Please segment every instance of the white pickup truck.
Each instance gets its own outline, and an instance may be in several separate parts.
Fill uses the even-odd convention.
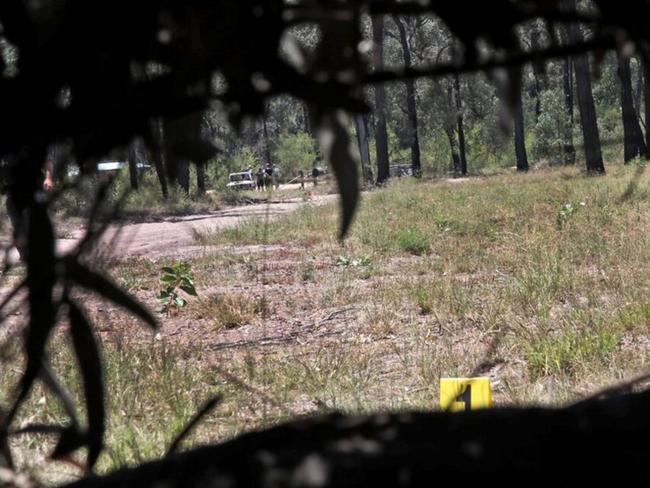
[[[231,173],[229,176],[229,182],[225,187],[233,189],[254,190],[256,188],[256,184],[254,180],[251,172],[240,172],[236,173]]]

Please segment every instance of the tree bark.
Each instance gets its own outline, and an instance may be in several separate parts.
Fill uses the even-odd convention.
[[[413,175],[417,177],[421,176],[421,155],[418,131],[418,122],[416,98],[416,86],[413,78],[405,81],[407,97],[406,98],[407,112],[409,124],[409,133],[411,144],[411,165]],[[405,27],[403,22],[398,15],[394,15],[393,19],[398,29],[403,56],[405,69],[408,69],[412,67],[411,49]]]
[[[525,143],[525,133],[524,118],[522,94],[520,89],[516,105],[514,109],[514,138],[516,158],[516,163],[517,171],[524,172],[529,171],[529,166]]]
[[[199,195],[203,195],[206,193],[205,172],[205,163],[196,163],[197,183],[197,192]]]
[[[457,149],[457,145],[456,136],[454,129],[450,127],[446,127],[445,130],[449,143],[450,147],[451,163],[451,168],[455,176],[460,175],[461,166],[459,154]]]
[[[129,148],[127,152],[129,172],[130,186],[132,190],[138,190],[139,184],[138,179],[137,158],[137,154],[136,149],[134,144],[132,143]]]
[[[164,125],[161,119],[159,118],[153,121],[151,125],[151,130],[152,134],[150,148],[154,165],[159,182],[163,198],[167,199],[169,194],[165,168],[164,153],[165,141]]]
[[[573,73],[573,64],[570,57],[565,57],[563,65],[563,84],[564,94],[565,118],[563,126],[564,132],[563,136],[564,140],[563,142],[564,162],[567,165],[575,165],[576,161],[576,153],[573,139],[574,117],[574,96]]]
[[[464,128],[464,120],[461,95],[460,86],[460,81],[457,73],[454,77],[454,95],[456,106],[457,128],[458,133],[459,153],[460,171],[462,176],[466,176],[468,172],[468,169],[466,153],[466,146]]]
[[[372,183],[373,179],[371,164],[368,133],[368,121],[366,115],[357,114],[354,118],[357,137],[360,153],[360,157],[362,169],[363,180],[368,183]]]
[[[310,123],[309,108],[307,104],[303,102],[301,105],[302,105],[302,110],[303,124],[305,132],[311,136],[312,136],[312,131]]]
[[[593,96],[591,83],[589,62],[587,53],[574,56],[573,60],[577,90],[579,108],[584,141],[587,171],[591,173],[605,173],[601,150],[601,145],[597,121],[596,111]],[[582,33],[578,24],[572,24],[569,28],[570,41],[574,44],[579,44],[585,41]]]
[[[535,86],[535,117],[537,121],[542,113],[541,98],[545,83],[544,79],[545,77],[544,63],[533,63],[532,70],[534,76]],[[531,38],[531,47],[533,51],[538,51],[542,50],[541,38],[542,32],[537,23],[532,27]]]
[[[646,150],[643,138],[643,134],[640,127],[633,101],[633,94],[630,64],[630,59],[617,53],[618,67],[618,71],[621,87],[621,103],[624,134],[624,160],[626,163],[637,157],[645,154]]]
[[[386,96],[385,87],[382,83],[374,86],[375,110],[374,117],[375,125],[374,129],[375,135],[377,165],[377,183],[382,184],[389,178],[390,172],[388,150],[388,139],[386,123]],[[375,47],[376,69],[379,71],[383,70],[383,49],[384,27],[384,18],[380,14],[372,18],[373,39]]]
[[[646,152],[646,158],[650,159],[650,87],[650,64],[646,60],[642,58],[641,62],[643,67],[644,75],[644,88],[643,92],[644,104],[644,118],[646,130],[645,136]]]
[[[179,186],[185,193],[189,194],[190,190],[190,179],[189,162],[185,160],[180,160],[180,159],[176,161],[177,173],[177,182]]]
[[[264,138],[264,150],[265,162],[268,166],[272,164],[271,152],[270,147],[270,141],[267,124],[266,117],[264,114],[262,117],[262,122]]]

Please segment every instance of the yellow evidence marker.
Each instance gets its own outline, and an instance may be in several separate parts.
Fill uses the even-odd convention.
[[[486,377],[480,377],[476,378],[441,378],[440,383],[440,406],[442,410],[454,412],[469,411],[484,408],[491,408],[493,404],[490,379]]]

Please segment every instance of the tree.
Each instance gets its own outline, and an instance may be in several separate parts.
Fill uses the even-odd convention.
[[[467,167],[466,148],[463,111],[461,96],[459,75],[457,73],[454,77],[454,96],[456,107],[457,130],[458,134],[459,154],[460,172],[462,176],[466,176],[468,171]]]
[[[563,70],[562,72],[565,114],[563,128],[563,142],[564,164],[569,165],[574,165],[576,161],[576,153],[573,141],[574,113],[574,85],[573,64],[571,58],[567,56],[564,59],[562,65]]]
[[[388,139],[386,123],[386,94],[384,84],[374,86],[374,100],[375,104],[374,111],[374,126],[376,150],[377,168],[377,183],[382,184],[389,178],[390,174],[388,151]],[[384,41],[384,18],[380,15],[372,17],[372,28],[373,34],[375,66],[377,70],[383,70],[383,65],[384,51],[383,47]]]
[[[645,133],[646,158],[650,159],[650,131],[647,129],[650,128],[650,63],[642,56],[641,62],[643,71],[644,81],[643,90],[645,125],[646,132]]]
[[[514,111],[514,136],[516,159],[516,163],[517,171],[524,172],[529,171],[529,165],[526,151],[525,138],[524,120],[523,101],[520,89],[518,99]]]
[[[578,54],[573,59],[580,115],[583,134],[587,171],[591,173],[605,173],[601,150],[601,145],[596,113],[591,84],[589,62],[587,54]],[[576,45],[584,42],[584,37],[579,25],[574,23],[569,26],[569,38],[571,43]],[[574,7],[576,4],[576,0],[574,0]]]
[[[137,190],[139,186],[138,181],[137,155],[138,154],[134,145],[135,144],[131,144],[129,148],[127,157],[129,173],[130,186],[132,190]]]
[[[371,163],[369,142],[368,125],[368,119],[366,115],[359,114],[354,117],[355,126],[359,148],[363,180],[367,183],[373,183],[372,167]]]
[[[411,167],[414,176],[421,176],[421,164],[420,147],[418,131],[418,120],[416,100],[416,89],[414,80],[408,80],[405,82],[406,90],[406,102],[409,125],[409,137],[411,141]],[[408,69],[412,67],[411,54],[411,48],[405,25],[397,14],[393,19],[399,31],[399,39],[402,50],[405,68]]]
[[[642,133],[636,111],[634,107],[630,63],[630,59],[619,52],[617,53],[618,69],[618,74],[620,82],[621,96],[621,106],[624,134],[624,161],[627,162],[639,156],[645,155],[646,149]]]

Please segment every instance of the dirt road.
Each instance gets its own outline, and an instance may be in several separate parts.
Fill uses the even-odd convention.
[[[233,207],[207,214],[199,214],[165,219],[157,222],[123,224],[112,226],[103,239],[103,252],[116,259],[146,255],[150,258],[176,257],[182,258],[201,253],[205,248],[195,243],[194,237],[196,233],[235,227],[246,219],[258,217],[275,218],[289,214],[306,205],[323,205],[336,200],[337,195],[317,195],[307,202],[299,198],[275,202]],[[83,229],[78,229],[71,232],[71,237],[57,240],[57,252],[61,254],[72,250],[83,234]],[[12,262],[18,259],[17,251],[13,248],[8,256]]]

